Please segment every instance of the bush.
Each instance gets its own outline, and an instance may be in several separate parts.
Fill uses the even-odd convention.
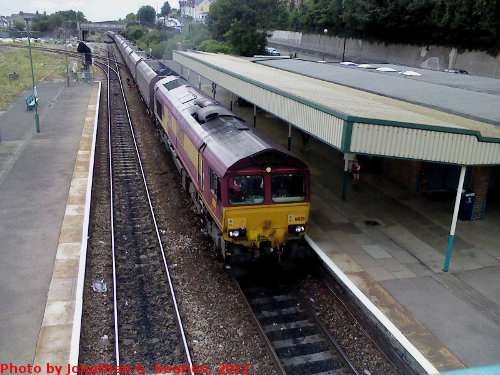
[[[198,47],[198,49],[203,51],[217,53],[230,53],[230,46],[225,42],[221,42],[211,39],[202,42]]]

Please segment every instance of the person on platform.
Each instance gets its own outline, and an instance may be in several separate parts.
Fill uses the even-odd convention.
[[[354,158],[351,168],[351,172],[353,176],[353,181],[352,185],[355,186],[356,186],[360,178],[360,171],[361,167],[359,163],[357,158]]]

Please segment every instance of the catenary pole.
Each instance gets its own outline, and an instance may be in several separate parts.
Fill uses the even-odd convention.
[[[37,107],[38,109],[38,102],[36,99],[36,93],[35,84],[34,73],[32,57],[31,45],[30,38],[30,34],[29,19],[25,19],[27,26],[27,32],[29,48],[30,59],[32,78],[32,82],[33,94],[35,97],[35,117],[36,133],[40,133],[39,117]]]

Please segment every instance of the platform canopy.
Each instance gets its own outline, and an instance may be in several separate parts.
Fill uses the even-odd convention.
[[[500,165],[500,127],[437,110],[353,88],[256,63],[248,59],[233,56],[190,51],[186,52],[174,51],[174,60],[186,68],[203,76],[248,101],[321,140],[342,152],[461,165]]]

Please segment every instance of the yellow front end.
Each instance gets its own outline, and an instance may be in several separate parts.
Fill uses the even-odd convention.
[[[247,247],[260,247],[260,243],[265,243],[273,248],[284,246],[288,240],[299,239],[304,236],[304,232],[298,233],[289,233],[288,229],[290,225],[302,225],[304,229],[309,219],[310,202],[304,202],[298,203],[250,206],[226,207],[223,209],[224,237],[225,241],[230,242]],[[234,238],[229,235],[230,231],[242,229],[246,230],[246,237]]]

